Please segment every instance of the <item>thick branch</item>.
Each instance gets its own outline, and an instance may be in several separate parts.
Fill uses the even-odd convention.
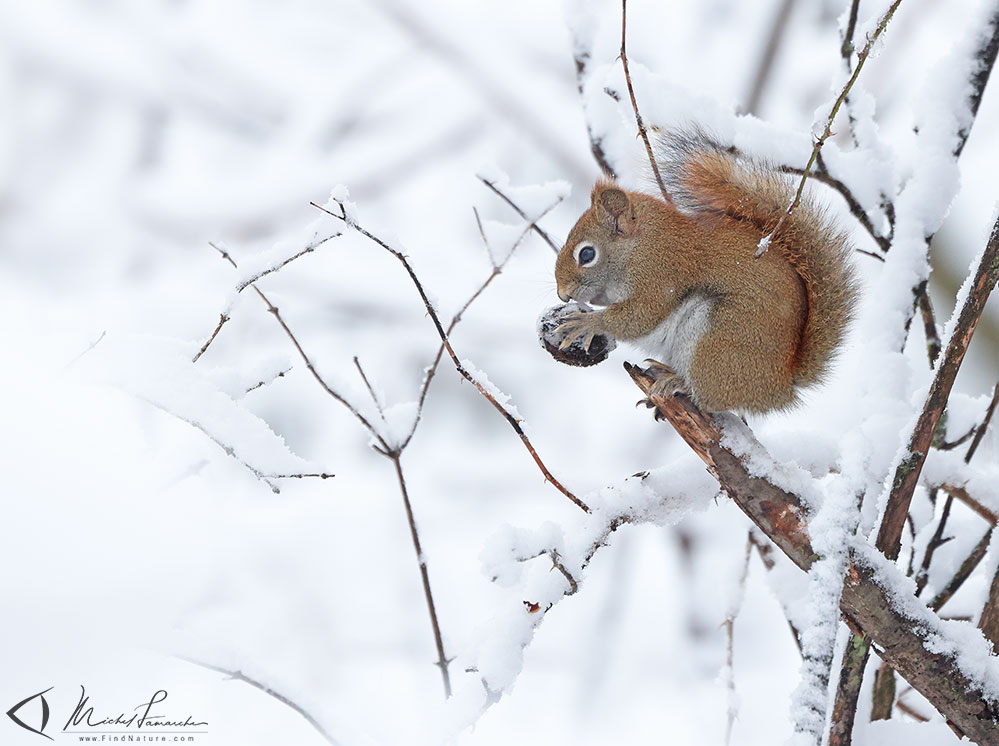
[[[999,745],[999,703],[987,699],[983,687],[968,678],[952,657],[928,649],[927,642],[935,633],[928,630],[926,619],[915,618],[905,609],[914,608],[914,599],[900,609],[891,592],[880,586],[874,578],[886,568],[876,568],[877,557],[863,553],[862,545],[851,551],[851,560],[840,602],[841,609],[853,624],[872,639],[880,657],[896,670],[946,717],[978,744]],[[707,465],[718,480],[722,488],[760,529],[800,568],[807,570],[816,559],[808,537],[803,504],[801,498],[754,474],[730,448],[722,444],[722,431],[713,417],[700,411],[683,396],[666,398],[650,392],[655,380],[636,366],[626,365],[627,371],[656,408],[659,416],[669,420],[677,432]],[[725,427],[739,427],[738,420],[730,418]]]

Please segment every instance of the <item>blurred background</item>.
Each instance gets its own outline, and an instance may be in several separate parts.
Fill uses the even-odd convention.
[[[584,208],[598,168],[591,155],[570,28],[585,31],[594,65],[613,65],[621,38],[619,3],[312,1],[77,0],[0,4],[0,336],[3,340],[4,586],[4,703],[49,686],[74,704],[80,682],[131,703],[160,682],[212,722],[208,743],[324,743],[298,715],[256,689],[179,659],[189,657],[255,677],[309,709],[339,744],[438,742],[463,716],[444,706],[422,588],[394,471],[350,413],[322,392],[258,297],[232,292],[238,276],[208,242],[248,265],[274,247],[287,252],[328,228],[310,202],[325,203],[334,185],[345,184],[363,219],[403,246],[447,319],[492,271],[472,207],[494,246],[507,248],[524,223],[476,177],[497,173],[510,193],[537,211],[566,196],[540,223],[559,242]],[[592,566],[583,591],[559,606],[540,629],[513,693],[458,737],[460,743],[723,743],[728,705],[724,619],[738,592],[747,525],[738,509],[705,493],[704,509],[670,530],[642,527],[622,532]],[[670,432],[632,404],[639,396],[620,368],[626,349],[592,370],[556,365],[536,344],[535,318],[556,299],[551,248],[531,234],[455,330],[453,346],[513,399],[542,458],[580,496],[637,472],[689,457]],[[445,364],[431,387],[421,423],[403,461],[448,651],[460,651],[486,633],[493,608],[520,602],[481,574],[478,554],[500,527],[563,520],[576,509],[545,482],[504,420]],[[709,0],[699,3],[629,2],[629,57],[681,89],[789,131],[806,134],[843,79],[838,22],[848,5],[840,0]],[[404,271],[392,257],[354,233],[330,242],[260,283],[316,363],[358,407],[368,397],[352,363],[356,355],[388,406],[412,402],[438,339]],[[926,78],[980,14],[978,0],[905,0],[861,80],[876,101],[879,130],[905,160]],[[789,736],[788,697],[797,680],[799,657],[767,572],[754,556],[735,633],[734,679],[739,707],[732,744],[772,744]],[[961,160],[961,191],[932,246],[931,297],[942,324],[995,216],[999,97],[991,83]],[[271,440],[335,479],[282,481],[279,496],[162,401],[200,410],[214,400],[173,370],[202,346],[223,312],[232,316],[198,366]],[[999,366],[999,307],[992,302],[979,327],[957,389],[974,398],[992,391]],[[631,121],[621,115],[618,142],[637,173],[643,155]],[[803,413],[771,425],[775,438],[824,410],[818,396]],[[912,743],[946,743],[950,732],[939,722],[912,731]],[[887,3],[861,1],[861,28]],[[858,743],[880,743],[880,726],[863,725]],[[909,342],[913,361],[925,356],[918,329]],[[851,231],[857,226],[832,195],[827,198]],[[869,238],[855,229],[857,245],[873,251]]]

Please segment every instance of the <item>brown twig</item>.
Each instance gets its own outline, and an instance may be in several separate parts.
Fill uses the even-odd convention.
[[[974,438],[964,459],[966,463],[970,463],[980,444],[984,436],[999,403],[999,381],[994,387],[992,397],[988,406],[982,423],[976,427]]]
[[[238,284],[236,290],[240,293],[249,286],[265,276],[278,271],[288,264],[305,255],[312,252],[318,247],[332,239],[340,236],[341,232],[336,232],[332,234],[307,245],[304,249],[290,257],[273,266],[267,268],[256,273]]]
[[[953,537],[944,538],[943,533],[949,518],[954,498],[949,494],[943,507],[940,519],[933,535],[927,545],[920,568],[915,577],[916,587],[916,597],[920,596],[928,580],[929,570],[934,554],[939,547],[950,541]]]
[[[315,203],[310,203],[316,208],[337,219],[342,221],[388,252],[400,261],[417,290],[445,348],[459,374],[473,385],[493,406],[506,420],[518,435],[538,467],[549,482],[578,507],[586,512],[590,512],[589,507],[559,482],[551,473],[541,459],[517,418],[504,406],[473,376],[469,373],[452,347],[445,329],[421,282],[405,255],[380,238],[359,225],[349,216],[343,204],[338,202],[342,212],[339,215]]]
[[[954,151],[955,159],[960,156],[967,141],[972,126],[976,120],[981,100],[999,53],[999,8],[993,14],[989,22],[992,30],[992,34],[981,48],[976,52],[977,70],[972,74],[971,85],[972,90],[968,100],[971,116],[969,124],[958,132],[958,143]]]
[[[829,746],[849,746],[852,742],[852,734],[863,676],[870,653],[871,639],[864,633],[855,631],[851,635],[843,655],[831,717],[828,742]]]
[[[185,656],[177,656],[178,658],[194,665],[220,673],[231,679],[243,682],[257,689],[280,702],[294,711],[302,717],[332,746],[338,746],[338,741],[320,724],[318,720],[299,704],[272,688],[238,670],[233,671],[216,665]]]
[[[584,46],[582,39],[573,32],[573,54],[578,92],[585,112],[585,85],[588,74],[588,68],[592,54],[590,49]],[[611,179],[616,179],[616,172],[610,164],[604,151],[602,138],[598,137],[594,131],[592,123],[587,117],[586,124],[591,153],[594,159],[606,178]]]
[[[377,442],[375,450],[393,462],[402,494],[408,522],[416,551],[425,596],[431,621],[445,693],[448,698],[451,694],[451,686],[436,609],[430,586],[428,571],[420,543],[411,503],[400,463],[401,449],[391,444],[352,403],[340,394],[320,375],[302,346],[277,309],[255,284],[250,285],[290,339],[315,380],[326,393],[347,408]],[[384,422],[384,413],[356,357],[354,361],[377,407],[379,414]],[[236,263],[226,251],[212,244],[235,269]],[[272,484],[272,489],[277,490]]]
[[[488,188],[515,211],[518,216],[525,221],[529,219],[526,213],[507,195],[492,181],[480,175],[477,178]],[[557,254],[560,250],[559,245],[553,240],[549,234],[537,225],[538,218],[531,222],[530,228],[545,241],[552,250]]]
[[[805,167],[794,198],[768,235],[761,240],[755,256],[760,257],[767,249],[772,238],[778,234],[783,225],[800,203],[807,179],[823,145],[831,134],[833,123],[840,108],[850,92],[871,52],[873,46],[884,31],[902,0],[895,0],[882,17],[875,30],[868,38],[865,46],[858,56],[857,64],[851,76],[834,103],[826,122],[823,133],[817,138],[810,157]]]
[[[756,72],[751,90],[748,96],[745,111],[749,114],[757,115],[763,94],[770,79],[781,43],[785,35],[793,8],[795,0],[783,0],[774,16],[767,42]]]
[[[999,515],[976,500],[961,486],[946,484],[939,485],[941,489],[949,495],[960,501],[991,524],[996,525],[999,520]]]
[[[401,454],[397,451],[389,455],[394,465],[400,489],[403,499],[411,536],[419,567],[438,657],[437,664],[441,672],[446,697],[450,698],[452,692],[448,666],[450,661],[445,655],[442,637],[435,604],[431,590],[429,575],[425,558],[423,552],[407,487],[401,465]]]
[[[222,328],[231,318],[225,313],[221,313],[219,322],[209,337],[192,359],[192,363],[196,363],[203,355],[218,335]]]
[[[938,611],[960,588],[984,558],[995,526],[990,526],[983,536],[960,565],[956,573],[947,584],[928,604],[931,609]]]
[[[481,238],[485,246],[493,269],[483,282],[469,297],[452,318],[446,330],[448,339],[471,305],[501,273],[528,233],[536,227],[536,222],[562,202],[561,197],[556,203],[547,208],[524,228],[503,260],[497,264],[493,260],[492,250],[489,245],[477,210],[473,210]],[[412,439],[421,420],[423,409],[430,385],[435,376],[446,349],[443,342],[439,347],[434,360],[426,370],[417,401],[417,412],[409,432],[400,447],[405,448]],[[519,207],[510,201],[517,211],[523,214]]]
[[[293,369],[290,367],[280,371],[268,379],[264,379],[259,381],[245,390],[246,393],[256,390],[272,382],[278,378],[282,378]]]
[[[663,182],[638,105],[631,78],[626,50],[626,40],[627,22],[626,18],[627,0],[622,0],[622,25],[620,55],[627,87],[636,119],[639,134],[644,144],[652,170],[664,200],[668,203],[673,203]]]
[[[353,356],[353,362],[368,392],[371,399],[374,404],[382,422],[387,425],[387,421],[384,414],[384,409],[371,384],[360,363],[358,356]]]
[[[902,458],[895,471],[883,519],[878,533],[877,546],[890,560],[898,556],[903,526],[916,485],[940,418],[943,412],[970,341],[989,295],[999,279],[999,220],[996,221],[974,276],[970,290],[958,314],[955,326],[942,361],[939,365],[922,412],[907,444],[906,457]]]
[[[855,46],[853,42],[858,16],[858,12],[860,0],[852,0],[847,26],[843,36],[841,48],[841,54],[849,70],[851,63],[851,58],[852,54],[855,50]]]

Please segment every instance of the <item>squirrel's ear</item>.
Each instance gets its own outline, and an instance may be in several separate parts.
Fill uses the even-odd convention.
[[[633,229],[635,220],[634,211],[626,192],[612,185],[599,185],[593,189],[591,197],[593,206],[601,223],[609,230],[615,233],[625,235],[629,234]]]

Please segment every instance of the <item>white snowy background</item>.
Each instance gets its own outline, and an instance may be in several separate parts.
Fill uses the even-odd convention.
[[[391,431],[405,430],[439,338],[402,266],[384,250],[314,209],[344,184],[362,222],[404,248],[446,322],[492,268],[472,211],[477,208],[498,261],[525,224],[475,177],[496,177],[532,216],[565,197],[540,223],[559,242],[585,206],[596,175],[573,59],[573,34],[593,50],[585,107],[627,184],[641,187],[644,155],[629,110],[601,90],[620,90],[618,2],[506,2],[78,0],[0,5],[0,495],[0,710],[52,685],[53,727],[61,728],[83,685],[95,701],[120,710],[167,688],[176,711],[210,721],[204,744],[326,743],[298,714],[257,689],[183,660],[192,659],[253,677],[307,709],[337,743],[723,744],[729,709],[738,708],[731,743],[768,746],[788,739],[800,660],[782,608],[807,619],[808,577],[782,564],[769,574],[754,554],[740,592],[748,519],[728,501],[667,425],[654,423],[621,367],[627,347],[591,370],[561,367],[538,346],[534,320],[555,298],[552,249],[530,234],[454,331],[453,347],[512,400],[544,462],[566,486],[593,504],[642,502],[660,525],[625,526],[595,557],[578,592],[550,610],[520,661],[518,640],[530,636],[522,594],[563,582],[544,559],[521,565],[508,559],[540,537],[582,543],[581,512],[544,480],[511,428],[444,359],[429,392],[421,423],[402,458],[457,693],[445,703],[415,555],[395,473],[350,412],[322,392],[270,312],[239,280],[340,229],[346,232],[259,282],[324,376],[374,421],[379,419],[352,361],[357,356],[386,406]],[[747,151],[805,162],[813,124],[843,81],[838,24],[842,0],[797,1],[755,119],[733,117],[744,106],[781,1],[630,2],[629,46],[640,104],[652,125],[701,121]],[[866,194],[896,180],[923,179],[898,220],[942,226],[932,247],[933,297],[941,326],[995,216],[999,94],[988,89],[957,174],[927,167],[914,126],[946,128],[947,75],[984,16],[982,0],[906,0],[860,78],[895,171],[868,151],[850,161],[850,140],[836,137],[827,148]],[[778,460],[822,475],[835,465],[868,477],[887,474],[930,380],[918,318],[904,355],[886,349],[918,258],[900,245],[894,265],[856,256],[868,296],[835,378],[793,414],[753,420],[753,429]],[[997,373],[998,306],[993,301],[982,320],[952,402],[949,434],[955,438],[980,419]],[[940,717],[913,691],[905,701],[932,719],[869,724],[871,669],[861,696],[856,743],[956,744]],[[951,541],[939,550],[926,597],[942,584],[988,526],[955,504]],[[999,445],[993,429],[977,455],[976,495],[996,509]],[[978,614],[991,576],[982,571],[943,610],[949,616]],[[930,455],[927,478],[967,477],[957,452]],[[912,506],[923,547],[934,527],[933,509],[921,487]],[[245,465],[265,473],[334,472],[332,479],[276,480],[277,494]],[[865,250],[877,250],[835,196],[819,190]],[[732,672],[727,671],[724,620],[739,601]],[[480,717],[483,675],[510,690]],[[0,742],[19,744],[38,740],[3,718]],[[232,316],[202,359],[190,362],[224,312]],[[869,29],[887,2],[864,2],[860,27]],[[877,489],[860,517],[867,527],[877,518]],[[224,246],[241,266],[234,270],[208,243]],[[625,479],[652,470],[645,487]],[[996,567],[995,541],[983,567]]]

